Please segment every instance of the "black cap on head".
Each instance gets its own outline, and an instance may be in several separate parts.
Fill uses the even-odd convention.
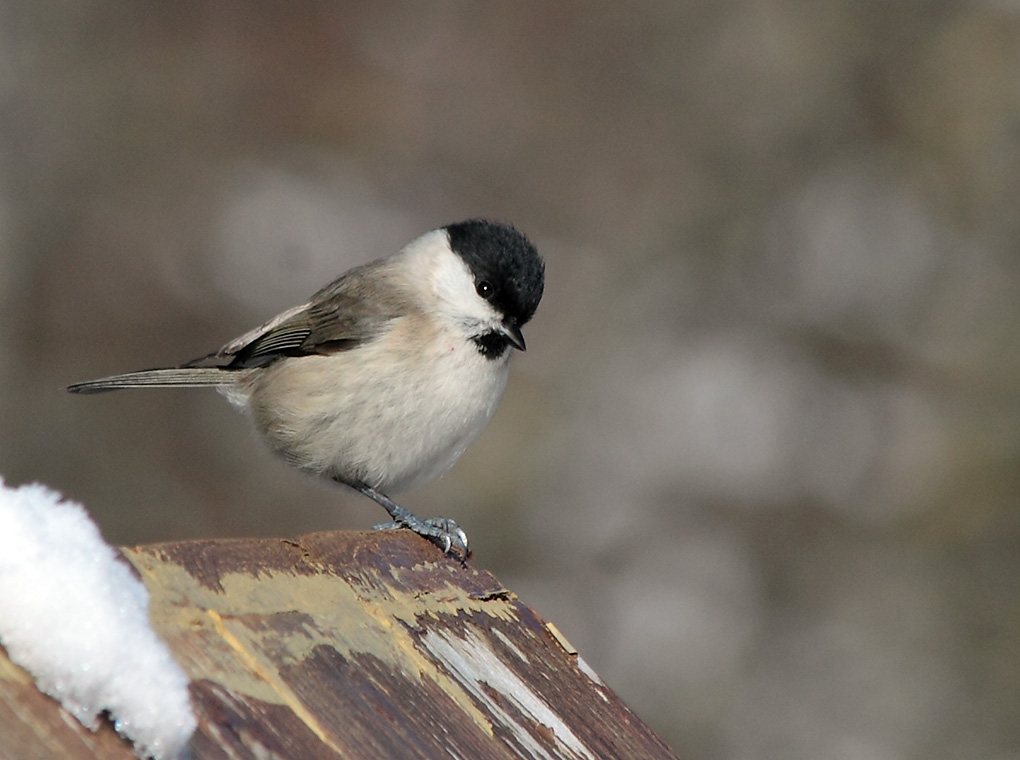
[[[517,326],[522,326],[531,319],[541,299],[544,286],[544,264],[535,247],[526,236],[510,225],[479,219],[474,219],[446,226],[452,250],[466,262],[473,275],[480,294]]]

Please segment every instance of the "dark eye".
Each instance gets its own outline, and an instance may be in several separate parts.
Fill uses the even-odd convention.
[[[476,286],[476,293],[482,298],[487,300],[492,297],[495,291],[494,287],[487,281],[481,281]]]

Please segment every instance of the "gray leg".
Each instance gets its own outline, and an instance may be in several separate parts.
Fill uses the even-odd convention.
[[[421,519],[383,494],[364,484],[353,485],[361,493],[381,505],[390,515],[392,522],[375,525],[372,529],[385,530],[407,528],[437,544],[447,554],[452,554],[463,563],[469,555],[467,536],[457,523],[448,518],[437,518]]]

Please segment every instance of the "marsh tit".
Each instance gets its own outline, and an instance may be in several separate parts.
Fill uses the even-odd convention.
[[[490,421],[506,385],[511,349],[526,349],[521,328],[532,318],[544,291],[544,264],[532,243],[512,226],[483,220],[469,220],[427,232],[394,255],[349,270],[313,295],[309,301],[284,312],[212,353],[177,367],[132,372],[70,385],[70,393],[93,393],[125,388],[214,386],[249,415],[266,443],[290,464],[354,488],[386,508],[392,521],[376,528],[406,527],[464,559],[469,554],[466,534],[448,518],[420,519],[387,497],[435,478],[449,470]]]

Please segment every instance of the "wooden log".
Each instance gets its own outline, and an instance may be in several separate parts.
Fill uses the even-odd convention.
[[[585,664],[558,632],[488,573],[443,556],[437,548],[406,531],[317,533],[295,539],[216,539],[148,545],[121,549],[151,593],[150,620],[190,678],[192,701],[199,725],[190,747],[195,758],[393,759],[398,758],[539,758],[543,760],[674,758],[670,750]],[[29,676],[2,656],[0,660],[0,759],[132,758],[131,748],[105,724],[94,734],[82,728],[53,701],[36,691]]]

